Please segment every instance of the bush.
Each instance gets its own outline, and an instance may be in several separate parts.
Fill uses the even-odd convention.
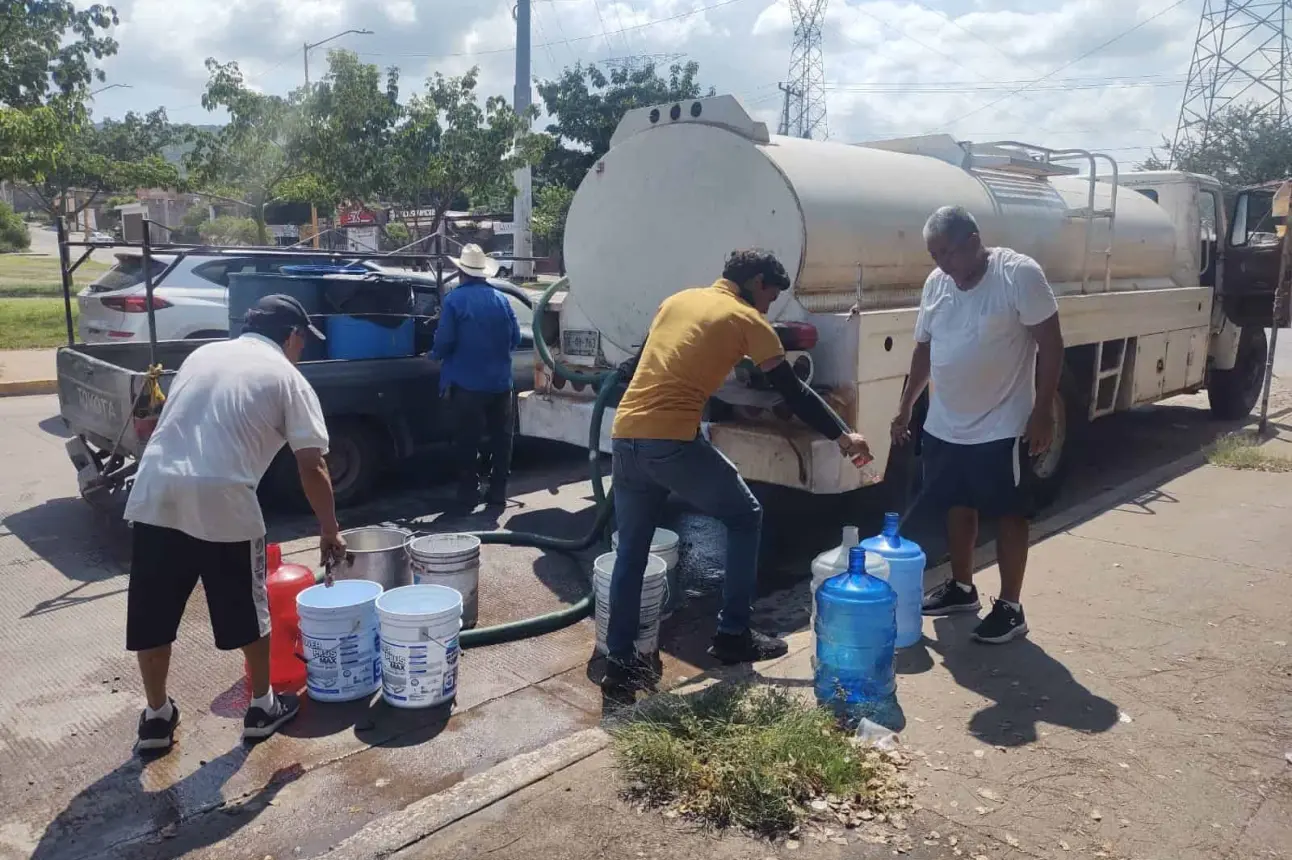
[[[231,216],[222,216],[202,224],[198,230],[202,242],[217,245],[257,245],[259,236],[258,228],[254,219]]]
[[[405,247],[412,241],[409,229],[403,224],[399,222],[390,222],[385,225],[385,235],[389,246],[388,250],[396,250]]]
[[[6,204],[0,201],[0,253],[5,253],[25,250],[30,247],[30,234],[26,223]]]
[[[808,813],[808,804],[822,797],[844,798],[863,807],[882,805],[881,791],[892,776],[877,758],[858,748],[850,736],[838,728],[834,716],[782,689],[719,684],[690,696],[664,695],[647,700],[621,725],[611,729],[618,766],[629,784],[629,795],[708,825],[720,827],[735,826],[772,836],[793,829]]]

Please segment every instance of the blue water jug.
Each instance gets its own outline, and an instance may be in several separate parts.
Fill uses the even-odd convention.
[[[826,580],[816,592],[814,687],[818,703],[833,710],[850,723],[864,718],[900,730],[900,714],[895,695],[896,594],[887,582],[866,572],[866,552],[859,546],[850,550],[848,571]]]
[[[878,535],[866,539],[859,544],[866,552],[877,554],[886,561],[889,571],[888,582],[897,595],[896,617],[897,621],[896,648],[904,648],[916,644],[922,637],[923,580],[927,557],[920,545],[899,535],[900,515],[890,512],[885,514],[883,531]]]

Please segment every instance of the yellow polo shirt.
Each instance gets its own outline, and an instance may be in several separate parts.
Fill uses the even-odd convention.
[[[612,432],[613,438],[691,441],[696,437],[706,401],[715,393],[734,366],[746,356],[758,365],[784,354],[781,341],[766,318],[739,297],[737,285],[722,278],[709,287],[687,289],[664,300],[652,324],[638,367],[617,409]]]

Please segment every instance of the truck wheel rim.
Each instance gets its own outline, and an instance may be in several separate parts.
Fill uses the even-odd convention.
[[[354,444],[348,437],[343,435],[336,439],[332,449],[326,457],[335,492],[339,494],[346,492],[354,479],[358,462],[358,453]]]
[[[1036,477],[1043,480],[1050,478],[1056,473],[1064,455],[1064,448],[1066,441],[1066,415],[1065,404],[1062,397],[1056,395],[1054,405],[1054,430],[1051,444],[1048,450],[1033,460],[1033,472]]]

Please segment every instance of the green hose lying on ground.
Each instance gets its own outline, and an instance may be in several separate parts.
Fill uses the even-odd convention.
[[[600,456],[600,437],[604,412],[623,379],[619,369],[594,374],[574,370],[556,362],[539,331],[535,331],[534,342],[540,358],[558,377],[575,384],[593,385],[597,391],[590,424],[588,449],[589,463],[597,514],[590,531],[580,538],[566,539],[532,533],[503,530],[470,533],[486,544],[533,547],[543,550],[571,554],[590,548],[602,539],[613,517],[613,497],[604,490]],[[463,631],[460,635],[460,647],[467,648],[504,643],[546,634],[571,625],[589,616],[593,610],[593,593],[589,576],[589,590],[583,598],[566,608],[542,615],[492,626]],[[563,278],[547,288],[535,304],[533,317],[538,326],[553,294],[568,282]]]

